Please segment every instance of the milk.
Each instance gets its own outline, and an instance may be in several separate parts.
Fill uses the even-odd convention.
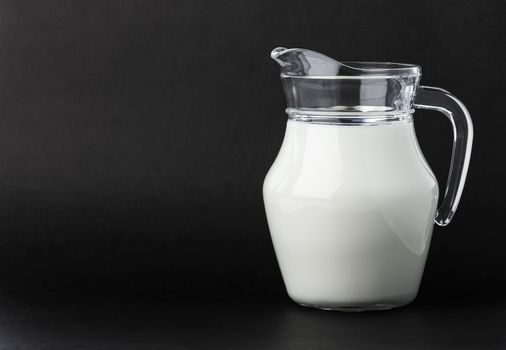
[[[418,146],[412,121],[403,121],[382,125],[325,125],[289,120],[281,149],[264,182],[263,193],[269,227],[276,254],[288,294],[297,303],[326,309],[353,310],[384,309],[404,305],[416,298],[430,243],[438,195],[437,183]]]

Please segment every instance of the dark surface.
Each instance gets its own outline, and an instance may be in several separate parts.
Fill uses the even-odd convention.
[[[0,290],[3,294],[0,335],[6,344],[31,344],[86,343],[107,348],[107,342],[130,346],[153,336],[173,344],[199,345],[199,341],[241,348],[264,342],[272,347],[305,348],[305,342],[320,341],[323,347],[356,342],[356,349],[376,343],[430,347],[440,336],[442,344],[484,348],[500,344],[506,297],[506,236],[503,229],[505,200],[504,179],[504,82],[506,71],[504,8],[503,1],[391,1],[367,0],[341,1],[132,1],[14,1],[0,0]],[[340,315],[298,309],[288,304],[265,222],[261,193],[262,180],[275,157],[282,140],[286,118],[278,67],[269,57],[270,50],[279,45],[311,48],[342,60],[396,61],[421,64],[424,73],[422,83],[447,89],[463,100],[473,116],[476,134],[471,167],[460,207],[451,226],[435,229],[419,302],[414,308],[380,314]],[[451,127],[442,115],[433,112],[418,111],[414,120],[420,145],[442,185],[446,180],[451,143]],[[86,300],[145,300],[148,306],[113,308],[60,307],[56,301],[71,298]],[[281,304],[205,304],[214,298],[280,300]],[[35,298],[54,302],[52,306],[33,305]],[[398,335],[396,326],[406,331]]]
[[[171,302],[158,303],[148,302],[122,303],[107,301],[96,303],[68,302],[62,303],[4,302],[0,310],[0,348],[5,349],[210,349],[264,349],[268,350],[301,349],[380,349],[504,349],[506,345],[506,306],[504,302],[488,300],[461,302],[421,304],[417,302],[407,307],[389,311],[358,314],[306,309],[286,300],[274,301],[211,301],[175,299]]]

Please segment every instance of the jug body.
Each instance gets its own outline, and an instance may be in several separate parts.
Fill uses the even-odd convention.
[[[446,90],[419,85],[422,69],[417,65],[383,62],[340,62],[317,52],[301,48],[288,49],[281,47],[273,50],[270,56],[281,66],[281,78],[287,103],[288,120],[284,140],[277,157],[264,181],[263,194],[268,223],[277,258],[289,296],[299,304],[320,308],[347,311],[382,310],[407,304],[416,297],[427,257],[434,223],[445,227],[452,220],[461,197],[470,160],[474,125],[464,104]],[[416,138],[413,122],[413,113],[416,108],[439,111],[451,121],[454,137],[448,179],[442,200],[438,208],[438,184],[422,154]]]
[[[437,183],[419,148],[411,121],[401,121],[386,125],[365,126],[325,125],[289,120],[281,149],[264,182],[263,193],[269,227],[277,258],[289,296],[297,303],[325,309],[352,310],[386,309],[406,304],[416,298],[430,243],[438,195]]]

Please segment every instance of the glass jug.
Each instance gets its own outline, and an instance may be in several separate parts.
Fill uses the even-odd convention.
[[[443,227],[450,222],[457,208],[462,192],[470,159],[473,129],[469,113],[459,100],[443,89],[418,85],[421,74],[420,66],[408,64],[369,62],[340,62],[312,50],[275,48],[270,55],[281,67],[281,77],[288,106],[288,118],[285,136],[280,150],[264,181],[263,192],[268,223],[277,258],[289,297],[299,304],[324,309],[347,311],[381,310],[406,305],[416,297],[427,257],[434,222]],[[449,176],[444,196],[438,209],[438,184],[418,145],[413,124],[413,109],[429,109],[438,111],[447,116],[453,125],[454,141]]]

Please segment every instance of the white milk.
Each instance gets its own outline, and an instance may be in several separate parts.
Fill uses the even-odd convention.
[[[431,237],[438,195],[437,181],[421,154],[411,121],[397,122],[389,125],[367,126],[323,125],[288,120],[285,138],[279,153],[264,182],[264,198],[269,226],[278,261],[289,296],[298,303],[322,308],[339,309],[383,309],[403,305],[415,299],[423,272]]]

